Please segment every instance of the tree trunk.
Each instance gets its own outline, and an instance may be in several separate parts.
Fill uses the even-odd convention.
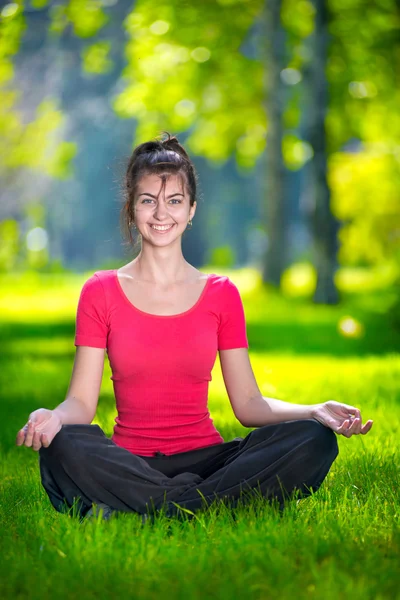
[[[268,241],[263,267],[262,277],[263,281],[279,286],[282,273],[287,264],[286,242],[285,201],[285,168],[282,151],[283,126],[282,117],[285,104],[285,89],[280,74],[285,65],[285,31],[280,21],[281,0],[265,0],[263,15],[263,29],[261,50],[265,76],[265,106],[267,118],[267,143],[265,157],[266,165],[264,185],[265,194],[263,201],[263,221],[266,225]]]
[[[327,180],[327,159],[325,118],[328,106],[328,95],[326,73],[328,38],[328,9],[326,5],[326,0],[312,0],[315,10],[315,31],[310,37],[311,56],[307,75],[308,81],[309,141],[313,149],[314,155],[310,165],[312,184],[313,201],[310,213],[310,222],[313,240],[314,263],[317,273],[317,285],[313,299],[315,303],[334,304],[339,303],[339,294],[334,282],[334,275],[337,268],[338,232],[339,224],[331,212],[330,207],[330,191]]]

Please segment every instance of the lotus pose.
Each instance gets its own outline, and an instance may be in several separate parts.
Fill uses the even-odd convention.
[[[118,269],[96,271],[83,285],[77,306],[74,367],[66,399],[53,410],[42,408],[31,413],[27,424],[18,432],[16,443],[38,450],[41,481],[54,508],[61,512],[77,507],[82,519],[101,506],[104,516],[113,512],[137,512],[145,519],[163,507],[169,517],[199,510],[215,500],[225,500],[233,507],[241,497],[246,502],[245,491],[261,493],[268,501],[277,500],[282,508],[294,491],[305,497],[320,487],[338,453],[336,433],[348,437],[369,432],[373,421],[364,424],[357,408],[333,401],[310,405],[301,405],[263,396],[256,382],[249,359],[244,308],[238,288],[227,276],[202,273],[185,260],[181,248],[182,236],[195,218],[197,177],[194,166],[183,146],[169,134],[162,139],[141,144],[134,149],[126,171],[126,194],[121,212],[121,221],[130,243],[141,250],[132,261]],[[243,426],[255,428],[245,436],[225,441],[215,426],[208,410],[208,387],[217,353],[233,414]],[[103,373],[105,350],[111,367],[117,414],[112,438],[108,438],[100,427],[91,423],[95,416]]]

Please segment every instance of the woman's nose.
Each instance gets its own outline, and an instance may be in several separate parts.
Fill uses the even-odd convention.
[[[168,216],[168,212],[167,208],[163,202],[158,202],[157,204],[154,212],[155,216],[162,219]]]

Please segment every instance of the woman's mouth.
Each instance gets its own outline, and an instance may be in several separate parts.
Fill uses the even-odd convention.
[[[170,230],[174,225],[175,224],[169,225],[154,225],[150,224],[150,227],[156,232],[160,234],[164,234]]]

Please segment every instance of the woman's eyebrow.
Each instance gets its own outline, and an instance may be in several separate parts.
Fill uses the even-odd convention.
[[[146,195],[151,196],[151,197],[156,199],[157,197],[148,192],[144,192],[144,193],[139,194],[138,198],[139,197],[142,195]],[[180,193],[173,193],[166,197],[170,198],[170,197],[179,195],[184,196],[184,194]]]

